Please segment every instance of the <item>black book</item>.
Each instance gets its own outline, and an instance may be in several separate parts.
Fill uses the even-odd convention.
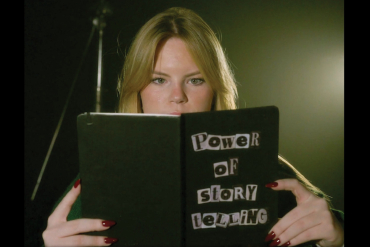
[[[105,231],[90,234],[107,236],[120,239],[114,246],[266,246],[264,240],[272,226],[277,222],[277,193],[264,185],[276,180],[278,157],[279,112],[275,106],[196,113],[187,113],[180,116],[144,114],[100,113],[84,113],[77,117],[78,131],[80,171],[82,183],[81,192],[82,218],[98,218],[117,221],[116,225]]]

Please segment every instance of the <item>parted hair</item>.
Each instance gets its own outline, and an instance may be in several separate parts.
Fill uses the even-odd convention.
[[[212,88],[214,95],[212,106],[212,110],[221,110],[236,109],[237,90],[234,76],[229,63],[217,37],[208,24],[197,14],[193,11],[182,7],[173,7],[162,12],[156,15],[143,25],[136,35],[125,58],[124,65],[118,80],[118,92],[120,97],[118,107],[118,112],[125,113],[142,113],[142,106],[140,92],[150,83],[152,74],[154,69],[154,61],[157,48],[160,43],[172,37],[180,38],[186,45],[188,51],[199,69],[205,80]]]

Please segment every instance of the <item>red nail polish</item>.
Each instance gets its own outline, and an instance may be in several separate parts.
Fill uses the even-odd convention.
[[[75,188],[77,188],[80,183],[81,183],[81,179],[79,179],[75,182],[74,187]]]
[[[272,231],[273,232],[269,233],[265,239],[265,242],[267,242],[271,240],[276,236],[274,232]]]
[[[279,238],[276,239],[272,242],[271,242],[269,246],[271,247],[279,245],[281,242]]]
[[[116,238],[106,238],[105,237],[104,242],[108,244],[110,243],[114,243],[118,241],[118,239]]]
[[[272,187],[277,187],[278,185],[278,183],[276,182],[271,182],[273,183],[266,184],[265,187],[271,188]]]
[[[290,245],[290,241],[289,241],[284,244],[280,246],[289,246]]]
[[[105,220],[103,222],[102,220],[102,225],[106,227],[109,227],[114,225],[117,223],[115,221]]]

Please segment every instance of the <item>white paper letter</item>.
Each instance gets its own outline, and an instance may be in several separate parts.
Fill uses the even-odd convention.
[[[251,146],[259,146],[259,133],[257,132],[252,132],[252,137]]]
[[[195,213],[191,215],[193,225],[193,229],[198,229],[202,228],[202,224],[201,215],[200,213]]]
[[[220,192],[220,198],[219,198],[220,200],[218,201],[231,201],[229,202],[233,201],[233,189],[221,189]]]
[[[249,143],[250,135],[248,134],[236,134],[236,142],[235,147],[239,149],[244,148],[249,148]]]
[[[198,204],[201,204],[210,202],[210,188],[206,188],[208,189],[201,189],[197,191],[198,199]]]
[[[215,225],[219,227],[221,227],[226,228],[229,222],[229,218],[230,218],[228,214],[220,213],[218,213]]]
[[[214,202],[218,202],[219,200],[220,189],[220,185],[212,185],[210,189],[211,200],[209,201]]]
[[[204,147],[206,143],[203,143],[206,141],[207,137],[207,133],[205,132],[197,134],[191,136],[193,145],[194,151],[200,151],[205,149],[205,147]]]
[[[243,192],[244,192],[242,187],[241,186],[238,186],[234,187],[234,200],[245,200],[244,195],[243,197]]]
[[[231,149],[235,148],[235,139],[236,141],[235,135],[231,136],[221,136],[221,145],[222,143],[221,148],[222,150],[227,149]]]
[[[259,223],[263,224],[266,223],[268,216],[267,218],[267,213],[265,209],[260,209],[257,216]]]
[[[256,199],[256,197],[258,185],[253,184],[250,184],[246,185],[246,197],[245,199],[249,201],[255,201]]]
[[[257,225],[257,213],[258,209],[250,209],[249,211],[248,209],[247,217],[245,221],[245,225]]]
[[[207,142],[206,140],[207,145],[206,149],[213,150],[219,150],[221,145],[221,136],[215,135],[208,135]]]
[[[228,166],[227,161],[222,161],[224,162],[218,162],[213,164],[214,168],[214,172],[215,178],[229,175],[228,168]]]
[[[239,223],[240,213],[238,212],[234,213],[230,213],[229,216],[229,226],[232,226],[239,225]]]
[[[232,175],[238,175],[238,167],[239,161],[238,163],[238,158],[230,158],[229,161],[229,174]]]
[[[217,213],[204,213],[203,216],[202,223],[203,221],[202,226],[202,228],[216,228],[215,222],[217,215]]]

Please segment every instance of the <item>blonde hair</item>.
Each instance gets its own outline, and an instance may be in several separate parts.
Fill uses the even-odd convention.
[[[154,66],[154,60],[157,47],[162,42],[172,37],[179,37],[186,45],[188,50],[207,83],[211,86],[214,96],[212,110],[220,110],[237,109],[236,105],[237,91],[234,76],[218,39],[213,31],[201,17],[191,10],[179,7],[173,7],[153,17],[138,31],[126,57],[122,71],[118,81],[118,90],[120,97],[118,108],[118,112],[131,113],[141,113],[142,109],[140,93],[150,82]]]

